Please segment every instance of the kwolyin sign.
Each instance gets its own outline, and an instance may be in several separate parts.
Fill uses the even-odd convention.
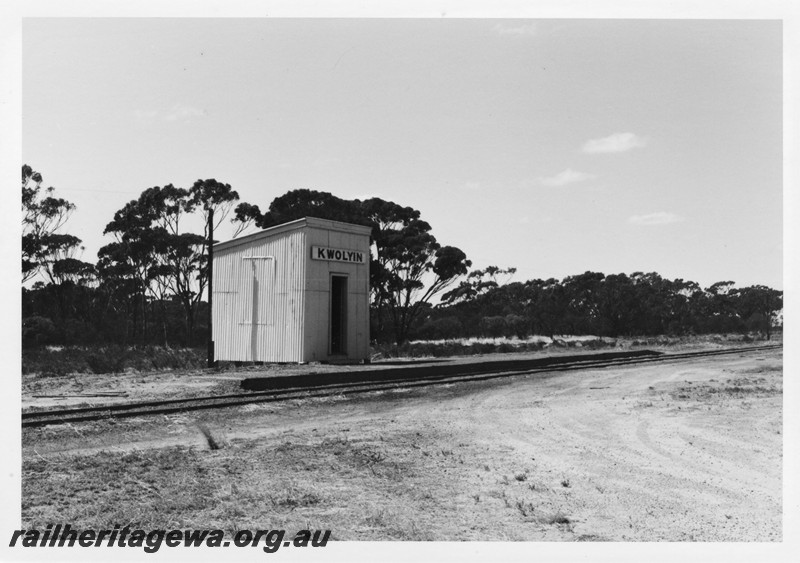
[[[362,264],[366,263],[365,252],[341,249],[337,249],[318,246],[312,246],[312,259]]]

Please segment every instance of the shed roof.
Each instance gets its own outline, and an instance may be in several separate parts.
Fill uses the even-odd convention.
[[[217,243],[213,245],[214,252],[224,251],[237,246],[252,243],[262,239],[269,238],[295,230],[310,227],[319,228],[352,234],[357,234],[369,236],[371,233],[371,227],[360,225],[312,217],[306,217],[278,225],[240,238],[236,238],[228,241]]]

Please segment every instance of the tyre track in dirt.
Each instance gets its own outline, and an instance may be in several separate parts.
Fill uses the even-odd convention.
[[[781,394],[710,399],[705,394],[680,391],[681,387],[723,385],[720,380],[751,372],[755,358],[717,357],[680,365],[639,365],[442,386],[425,390],[374,393],[355,400],[300,401],[293,405],[230,409],[236,416],[216,413],[209,424],[228,440],[254,440],[277,445],[289,439],[305,443],[346,434],[351,439],[375,440],[416,433],[423,450],[457,450],[467,464],[448,477],[454,490],[453,505],[460,511],[488,510],[506,524],[508,539],[524,539],[529,528],[540,539],[573,540],[583,538],[629,540],[777,541],[781,539],[781,435],[774,433],[781,420]],[[192,427],[195,417],[177,415],[159,438],[145,439],[103,437],[103,443],[89,446],[80,440],[50,442],[53,449],[33,451],[34,444],[24,445],[24,456],[39,456],[59,452],[65,455],[83,455],[109,448],[158,448],[173,445],[202,445],[203,439]],[[569,517],[569,525],[543,525],[540,519],[560,513]],[[781,366],[780,350],[762,355],[770,366]],[[782,373],[776,369],[762,374],[779,387]],[[420,464],[442,464],[446,458],[428,458]]]
[[[676,408],[674,401],[659,401],[649,388],[672,385],[689,377],[712,379],[711,375],[719,376],[719,368],[674,368],[670,374],[667,367],[616,368],[613,373],[591,372],[583,374],[579,382],[557,379],[543,383],[542,395],[546,408],[534,410],[520,408],[520,398],[527,390],[524,383],[494,390],[473,399],[469,428],[481,428],[482,438],[488,445],[499,437],[519,450],[519,459],[538,451],[536,459],[548,472],[561,468],[590,483],[615,483],[617,497],[610,502],[595,495],[595,512],[606,513],[608,506],[618,505],[610,513],[638,512],[639,535],[633,525],[628,535],[634,538],[670,528],[656,517],[658,513],[674,515],[680,507],[695,505],[682,516],[692,521],[687,537],[665,534],[672,539],[692,539],[698,536],[720,540],[754,539],[772,524],[770,539],[780,535],[781,484],[780,455],[761,455],[761,450],[749,439],[738,438],[709,425],[704,412]],[[748,511],[741,508],[748,505],[768,515],[750,513],[749,524],[739,523]],[[728,413],[721,428],[729,429],[736,415]],[[589,387],[610,387],[592,396]],[[722,516],[709,519],[706,513],[726,511]],[[736,367],[742,360],[733,359],[728,364]],[[780,450],[780,438],[771,445]],[[739,430],[749,424],[740,422]],[[593,505],[591,500],[580,505]]]

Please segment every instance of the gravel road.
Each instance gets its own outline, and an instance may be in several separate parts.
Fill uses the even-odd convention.
[[[698,359],[691,362],[622,367],[519,377],[508,380],[444,386],[422,390],[378,393],[357,398],[251,406],[204,414],[203,421],[228,442],[229,449],[274,448],[280,444],[321,445],[346,435],[348,443],[379,448],[382,456],[407,469],[409,491],[392,488],[391,508],[430,532],[424,539],[458,539],[634,541],[782,541],[782,355],[779,351]],[[103,450],[124,451],[204,444],[191,416],[170,417],[27,430],[23,433],[23,458],[32,459],[64,454],[83,456]],[[334,474],[311,475],[322,488],[342,487]],[[421,504],[413,492],[424,490],[436,503]]]

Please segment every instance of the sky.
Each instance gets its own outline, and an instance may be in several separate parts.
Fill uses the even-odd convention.
[[[22,161],[42,173],[45,183],[78,207],[64,230],[84,240],[83,260],[95,263],[98,249],[112,240],[101,233],[116,211],[149,187],[169,184],[189,188],[196,179],[215,178],[231,185],[245,201],[266,209],[274,198],[299,187],[329,192],[343,198],[379,197],[418,209],[440,243],[461,248],[477,269],[492,265],[518,268],[514,280],[561,278],[590,270],[611,273],[656,272],[667,278],[693,280],[707,287],[718,280],[783,289],[782,24],[780,20],[592,19],[503,19],[27,18],[22,23]],[[230,228],[217,233],[220,240],[232,236]]]

